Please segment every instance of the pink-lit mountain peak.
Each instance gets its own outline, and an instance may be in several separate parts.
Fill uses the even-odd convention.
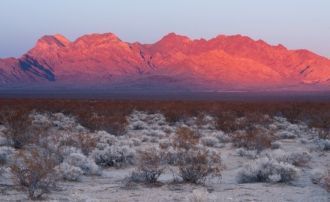
[[[159,41],[156,43],[188,43],[192,41],[189,37],[177,34],[173,32],[171,33],[170,33],[166,35]]]
[[[38,40],[36,46],[47,46],[45,45],[51,46],[55,45],[60,47],[61,46],[66,46],[71,43],[70,42],[70,41],[62,35],[60,34],[56,34],[54,35],[48,35],[44,36]]]
[[[107,33],[99,34],[93,33],[95,34],[90,34],[79,37],[76,41],[75,39],[74,43],[86,42],[84,43],[108,43],[121,41],[116,35],[112,33]]]
[[[238,35],[229,36],[221,35],[209,40],[201,39],[192,40],[188,37],[172,33],[165,36],[154,44],[129,43],[121,40],[113,33],[93,34],[85,35],[71,42],[62,35],[45,36],[38,40],[34,48],[20,58],[9,60],[0,60],[0,83],[12,86],[12,83],[29,82],[35,83],[43,80],[58,84],[72,83],[83,86],[88,84],[112,86],[117,82],[125,86],[137,85],[142,86],[157,77],[155,85],[163,86],[176,85],[197,89],[230,89],[245,88],[249,89],[289,87],[299,88],[303,85],[316,86],[328,86],[330,79],[330,60],[306,50],[289,50],[282,45],[272,46],[261,40],[254,40],[246,36]]]

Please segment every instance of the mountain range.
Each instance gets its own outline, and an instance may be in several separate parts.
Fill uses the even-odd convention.
[[[270,45],[261,40],[254,40],[246,36],[238,35],[229,36],[221,35],[209,40],[201,39],[193,40],[187,37],[171,33],[165,36],[154,44],[131,43],[125,42],[112,33],[84,35],[72,42],[60,34],[40,38],[34,47],[25,54],[18,58],[10,58],[0,59],[0,89],[105,89],[111,91],[119,90],[174,91],[270,91],[293,90],[303,91],[318,90],[330,90],[330,60],[307,50],[289,50],[282,45]]]

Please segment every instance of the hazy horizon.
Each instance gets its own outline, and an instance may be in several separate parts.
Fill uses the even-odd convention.
[[[282,44],[290,49],[307,49],[326,57],[330,58],[330,14],[327,9],[330,5],[330,1],[324,0],[318,0],[314,1],[302,0],[267,2],[256,0],[247,1],[239,0],[231,2],[225,1],[205,1],[189,0],[158,2],[147,0],[142,0],[137,3],[132,3],[128,0],[118,1],[110,1],[100,0],[87,2],[75,0],[69,1],[59,0],[55,2],[47,0],[33,0],[26,2],[15,0],[5,0],[0,3],[0,26],[6,29],[1,30],[0,45],[0,58],[9,57],[18,57],[33,47],[37,40],[44,35],[50,35],[59,33],[73,40],[85,34],[112,32],[124,41],[130,42],[153,43],[168,33],[172,32],[188,36],[193,39],[203,38],[210,39],[220,34],[229,35],[240,34],[248,36],[256,40],[261,39],[272,45]]]

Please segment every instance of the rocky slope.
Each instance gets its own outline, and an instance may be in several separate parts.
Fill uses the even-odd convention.
[[[299,90],[330,89],[330,60],[306,50],[289,50],[282,45],[272,46],[261,40],[255,41],[248,37],[239,35],[231,36],[222,35],[209,40],[192,40],[187,37],[170,33],[154,44],[126,43],[111,33],[85,35],[72,42],[61,35],[45,36],[38,40],[35,47],[19,58],[0,59],[0,88],[23,87],[35,87],[50,88],[54,87],[77,88],[133,89],[140,89],[201,90],[285,90],[290,89]]]

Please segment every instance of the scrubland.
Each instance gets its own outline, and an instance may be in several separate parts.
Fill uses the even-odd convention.
[[[330,102],[262,102],[165,101],[122,101],[84,100],[9,99],[0,101],[0,201],[44,200],[49,201],[275,201],[330,201]]]

